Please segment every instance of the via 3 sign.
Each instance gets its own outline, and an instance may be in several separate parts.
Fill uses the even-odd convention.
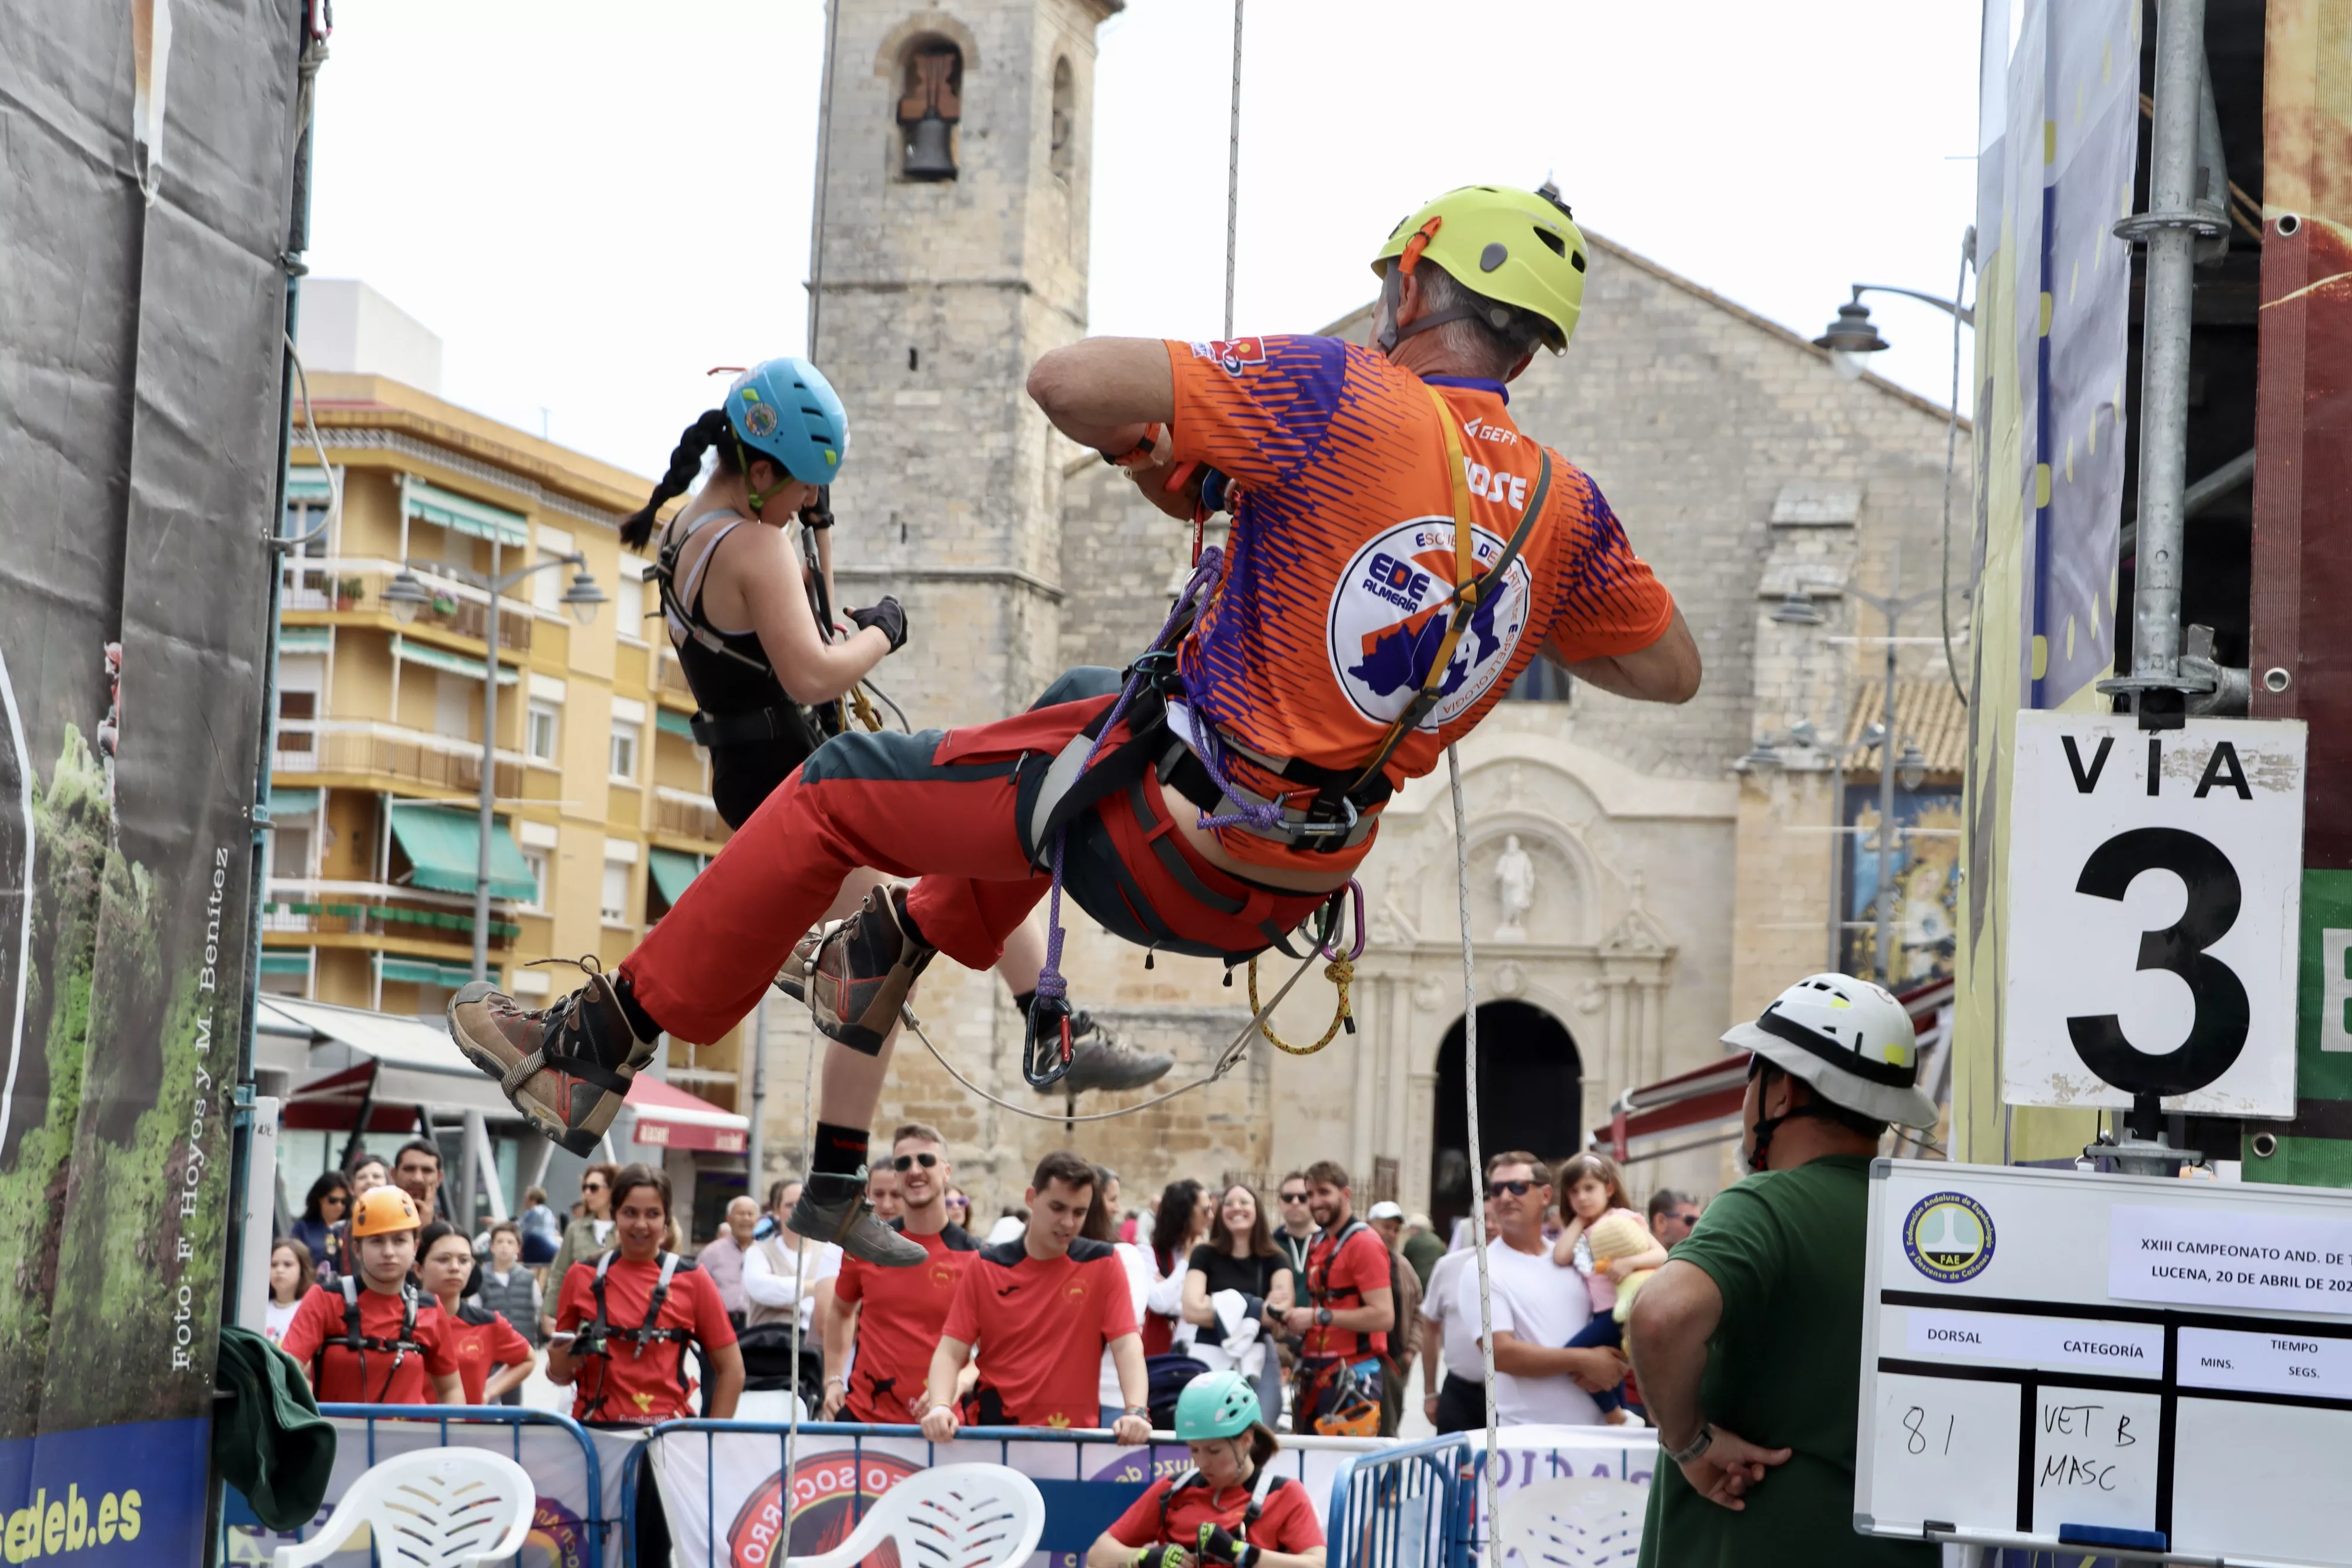
[[[2305,739],[2302,721],[2190,721],[2179,731],[2141,731],[2132,718],[2030,711],[2018,714],[2010,839],[2003,1098],[2013,1105],[2126,1108],[2135,1093],[2158,1093],[2171,1110],[2214,1115],[2291,1116],[2294,1113],[2295,1004]]]

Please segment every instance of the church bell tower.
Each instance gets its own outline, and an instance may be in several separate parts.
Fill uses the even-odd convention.
[[[986,721],[1026,707],[1055,674],[1068,563],[1060,559],[1062,467],[1072,452],[1023,393],[1031,364],[1085,332],[1091,112],[1097,26],[1122,0],[968,0],[933,10],[895,0],[839,0],[838,36],[829,41],[830,118],[823,145],[813,354],[848,407],[852,444],[834,496],[835,569],[843,598],[856,605],[895,592],[909,611],[911,643],[875,672],[919,728]]]

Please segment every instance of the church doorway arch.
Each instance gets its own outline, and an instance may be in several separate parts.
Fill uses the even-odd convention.
[[[1547,1011],[1524,1002],[1504,1001],[1481,1005],[1477,1010],[1481,1096],[1481,1150],[1487,1155],[1507,1149],[1526,1149],[1549,1162],[1562,1158],[1582,1148],[1580,1055],[1570,1031]],[[1454,1222],[1467,1215],[1477,1185],[1469,1165],[1464,1023],[1458,1019],[1447,1033],[1437,1055],[1431,1182],[1431,1214],[1441,1237],[1450,1237]]]

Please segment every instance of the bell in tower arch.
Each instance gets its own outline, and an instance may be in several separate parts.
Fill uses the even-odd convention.
[[[953,44],[935,39],[917,44],[909,52],[897,118],[902,130],[902,175],[910,181],[944,181],[958,177],[950,132],[961,114],[961,53]]]

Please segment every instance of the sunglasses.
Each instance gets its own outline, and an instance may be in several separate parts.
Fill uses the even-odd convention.
[[[1524,1196],[1538,1184],[1530,1180],[1493,1181],[1486,1185],[1486,1195],[1490,1198],[1496,1198],[1507,1193],[1515,1196]]]
[[[918,1164],[928,1171],[941,1163],[939,1155],[927,1152],[911,1154],[898,1154],[890,1161],[891,1169],[903,1174]]]
[[[327,1204],[344,1205],[349,1202],[348,1194],[341,1193],[332,1193],[325,1195],[320,1200],[322,1205]]]
[[[1283,1192],[1278,1194],[1279,1201],[1286,1204],[1297,1203],[1302,1204],[1307,1201],[1307,1194],[1304,1192]]]
[[[970,1205],[969,1197],[950,1196],[945,1200],[946,1205],[952,1208],[968,1208]]]

